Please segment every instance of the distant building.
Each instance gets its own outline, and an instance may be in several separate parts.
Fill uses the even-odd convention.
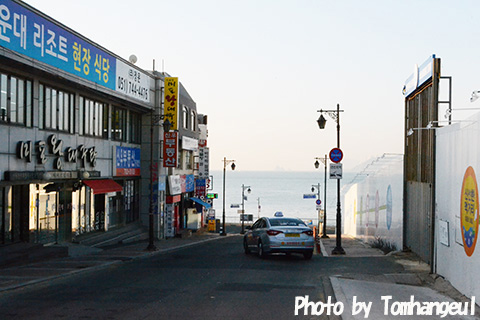
[[[201,171],[199,170],[200,158],[200,149],[203,153],[203,147],[199,147],[200,138],[202,135],[200,130],[206,130],[206,116],[199,116],[197,110],[196,104],[181,82],[179,82],[178,120],[177,151],[177,165],[173,167],[168,167],[164,173],[167,181],[165,208],[164,237],[171,237],[181,235],[188,230],[196,230],[203,226],[204,218],[202,214],[204,207],[211,206],[205,202],[205,182],[199,174],[205,174],[204,168],[204,163]],[[156,78],[164,79],[168,75],[163,73],[153,72]],[[206,145],[206,133],[202,142]]]

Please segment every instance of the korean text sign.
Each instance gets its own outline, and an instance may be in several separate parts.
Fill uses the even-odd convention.
[[[115,90],[116,78],[116,59],[90,43],[85,41],[68,31],[46,19],[10,0],[2,0],[0,7],[0,45],[11,50],[60,69],[113,90]]]
[[[116,176],[140,176],[140,161],[141,163],[140,154],[140,148],[134,148],[116,146],[115,149],[115,172],[114,170]]]
[[[178,145],[177,132],[164,132],[164,146],[163,151],[164,167],[176,167],[177,165],[177,153]]]
[[[166,119],[168,119],[171,124],[171,130],[178,130],[178,77],[166,77],[164,85],[164,114]]]

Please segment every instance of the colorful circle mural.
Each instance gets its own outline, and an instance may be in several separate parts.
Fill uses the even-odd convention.
[[[460,214],[462,236],[465,253],[470,257],[474,252],[477,240],[479,223],[479,214],[478,210],[479,206],[478,191],[477,183],[475,173],[473,168],[469,166],[466,171],[463,180],[461,193]]]

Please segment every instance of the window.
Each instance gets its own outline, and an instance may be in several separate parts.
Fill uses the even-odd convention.
[[[112,114],[112,134],[111,136],[112,140],[122,141],[126,141],[127,135],[126,136],[127,118],[127,111],[123,109],[117,107],[113,107]]]
[[[86,135],[107,138],[108,137],[105,127],[106,125],[108,129],[108,119],[109,118],[105,119],[105,113],[108,108],[106,104],[90,99],[84,97],[80,97],[80,101],[79,112],[80,116],[79,127],[79,134]]]
[[[305,223],[303,221],[296,219],[270,219],[269,221],[271,226],[273,227],[276,226],[302,226],[306,227]]]
[[[31,81],[4,74],[0,74],[0,121],[12,123],[21,124],[30,127],[32,126],[32,83]]]
[[[196,119],[196,115],[195,111],[192,110],[191,113],[191,119],[190,123],[191,125],[191,129],[192,131],[196,131],[197,122]]]
[[[183,127],[184,129],[188,129],[188,123],[189,113],[187,107],[184,106],[183,109]]]
[[[192,168],[192,151],[186,150],[184,150],[185,158],[185,168],[183,169],[191,170]]]
[[[129,141],[133,143],[140,143],[141,141],[141,118],[140,114],[130,111],[130,120],[129,127],[130,125],[129,136]]]
[[[39,107],[41,111],[39,113],[39,124],[41,129],[49,129],[69,132],[70,133],[74,133],[74,94],[59,90],[40,84],[39,91]]]

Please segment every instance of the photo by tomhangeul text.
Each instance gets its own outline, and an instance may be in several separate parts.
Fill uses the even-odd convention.
[[[381,296],[383,312],[384,316],[390,316],[435,315],[443,318],[448,316],[463,315],[475,315],[475,295],[471,298],[470,302],[432,302],[416,301],[412,294],[409,301],[394,301],[392,296]],[[332,302],[332,297],[328,297],[326,302],[317,302],[309,301],[309,295],[295,297],[295,305],[294,316],[301,315],[303,309],[303,315],[309,315],[318,316],[323,314],[340,316],[345,312],[351,312],[352,315],[359,315],[368,318],[372,309],[373,302],[363,302],[358,300],[355,295],[353,298],[351,310],[345,310],[344,302]]]

